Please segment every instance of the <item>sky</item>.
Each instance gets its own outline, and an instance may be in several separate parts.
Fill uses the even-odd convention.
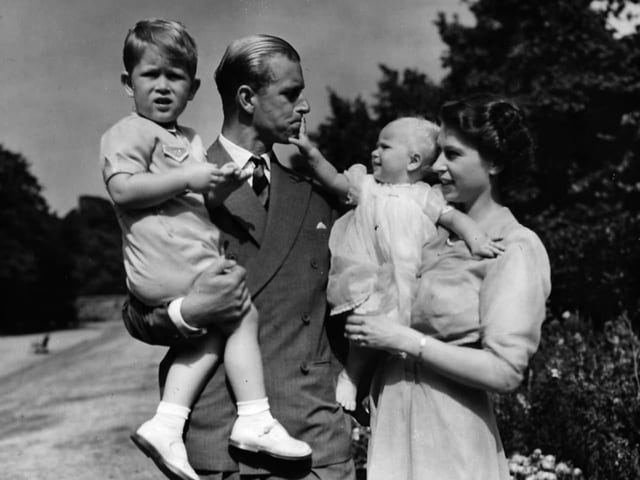
[[[288,40],[300,52],[306,84],[305,93],[311,105],[307,126],[312,130],[329,115],[328,88],[345,98],[370,98],[380,78],[379,63],[398,70],[414,67],[437,81],[444,75],[440,60],[445,48],[434,24],[438,12],[457,13],[463,23],[472,23],[473,19],[466,6],[459,0],[78,0],[0,0],[0,143],[4,148],[24,155],[43,189],[42,193],[54,213],[64,215],[76,206],[80,194],[106,196],[99,169],[98,154],[100,137],[108,127],[131,111],[132,105],[120,84],[122,45],[127,31],[139,19],[157,17],[178,20],[184,23],[198,44],[199,55],[198,75],[203,85],[179,121],[196,129],[207,146],[215,139],[221,128],[222,110],[212,75],[226,47],[233,39],[254,33],[275,34]],[[291,154],[289,145],[276,151],[283,156]]]

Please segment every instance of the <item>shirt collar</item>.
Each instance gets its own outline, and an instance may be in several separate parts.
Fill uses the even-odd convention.
[[[253,153],[227,139],[223,134],[219,134],[219,140],[220,142],[234,162],[238,165],[239,168],[244,169],[254,155]],[[270,170],[271,154],[268,152],[259,156],[264,159],[266,165],[267,175]]]

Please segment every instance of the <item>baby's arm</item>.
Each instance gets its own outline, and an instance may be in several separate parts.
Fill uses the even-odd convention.
[[[107,184],[108,192],[116,204],[125,209],[139,209],[158,205],[171,198],[182,193],[187,189],[199,193],[203,193],[217,185],[223,180],[224,174],[220,168],[208,163],[192,163],[179,168],[157,173],[141,172],[133,174],[125,173],[118,173],[111,177]]]
[[[307,161],[318,181],[333,193],[342,198],[346,197],[349,192],[349,182],[345,175],[341,174],[337,170],[322,154],[311,142],[306,133],[306,124],[303,118],[298,137],[290,137],[289,142],[298,147],[301,154]]]
[[[443,213],[437,222],[463,239],[473,254],[484,257],[492,258],[497,256],[504,252],[504,248],[501,243],[490,239],[481,231],[477,223],[466,214],[456,209],[452,209]]]

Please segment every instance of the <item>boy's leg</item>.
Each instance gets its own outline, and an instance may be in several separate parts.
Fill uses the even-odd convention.
[[[153,418],[143,424],[132,437],[133,441],[146,455],[150,457],[165,474],[171,478],[175,477],[186,480],[197,480],[198,476],[189,464],[182,437],[185,423],[189,415],[191,407],[219,362],[221,352],[224,347],[222,335],[218,332],[213,332],[196,340],[177,351],[168,370],[161,401]]]
[[[244,450],[264,452],[275,457],[290,459],[301,459],[311,456],[311,450],[307,443],[292,438],[280,424],[271,415],[264,382],[262,359],[258,342],[258,316],[257,311],[253,305],[249,312],[240,322],[236,329],[229,335],[225,348],[224,359],[227,376],[237,400],[238,416],[232,429],[230,443],[234,446]]]

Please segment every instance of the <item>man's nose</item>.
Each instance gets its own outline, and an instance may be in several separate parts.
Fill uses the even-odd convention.
[[[296,108],[297,111],[303,114],[308,114],[310,111],[310,105],[306,97],[302,96],[301,96],[298,101]]]

